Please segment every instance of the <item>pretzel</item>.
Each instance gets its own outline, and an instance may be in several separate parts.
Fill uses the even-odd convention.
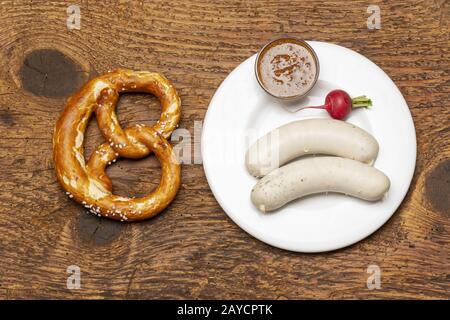
[[[53,139],[53,155],[57,179],[66,191],[67,195],[83,205],[94,214],[116,220],[127,221],[143,220],[155,216],[170,204],[179,189],[181,172],[180,165],[167,139],[178,125],[180,119],[181,107],[180,99],[173,85],[163,76],[157,73],[117,70],[91,80],[69,99],[64,110],[56,124]],[[139,198],[131,198],[114,195],[112,191],[112,183],[106,173],[106,166],[110,165],[120,157],[138,159],[148,155],[153,151],[160,161],[162,174],[159,186],[149,195]],[[153,94],[159,98],[162,110],[160,118],[153,127],[139,125],[122,130],[114,110],[122,92],[145,92]],[[84,135],[89,119],[94,111],[99,127],[107,142],[100,145],[92,154],[86,165],[84,155]]]

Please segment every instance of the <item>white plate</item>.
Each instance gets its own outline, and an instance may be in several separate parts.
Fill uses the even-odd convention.
[[[260,88],[255,77],[254,69],[255,55],[240,64],[221,84],[210,103],[204,122],[202,137],[202,153],[204,170],[211,189],[218,202],[231,219],[247,232],[262,241],[279,248],[301,252],[319,252],[333,250],[350,245],[368,236],[382,226],[394,213],[407,193],[414,172],[416,156],[416,139],[414,125],[407,104],[393,81],[375,64],[363,56],[349,49],[333,44],[310,41],[320,60],[320,75],[316,86],[305,99],[293,105],[323,105],[325,95],[330,91],[337,88],[345,90],[352,96],[366,95],[373,100],[373,108],[353,111],[347,121],[359,126],[372,134],[379,142],[380,150],[375,166],[386,174],[391,180],[391,187],[387,196],[381,201],[372,203],[339,194],[321,194],[294,201],[273,213],[262,214],[250,202],[250,193],[257,180],[246,171],[244,160],[247,147],[259,137],[279,126],[298,119],[329,116],[324,110],[308,109],[293,114],[285,109],[292,108],[271,97]]]

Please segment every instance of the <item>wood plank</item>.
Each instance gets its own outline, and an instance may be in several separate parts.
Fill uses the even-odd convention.
[[[368,30],[366,23],[368,2],[360,0],[258,1],[78,1],[81,11],[81,29],[69,31],[66,26],[68,1],[0,1],[0,135],[0,254],[0,298],[290,298],[449,298],[449,255],[450,125],[449,4],[446,0],[424,1],[415,0],[371,1],[381,7],[382,26],[380,30]],[[298,254],[272,248],[246,234],[225,215],[210,191],[200,164],[183,166],[181,190],[169,208],[157,218],[142,223],[122,224],[90,216],[78,205],[66,197],[56,181],[51,155],[53,127],[67,97],[91,77],[118,67],[161,72],[173,81],[181,96],[183,105],[182,127],[193,133],[195,121],[202,121],[214,91],[230,71],[271,39],[286,34],[306,39],[327,41],[348,47],[365,55],[384,69],[400,88],[408,103],[416,125],[418,153],[415,177],[405,201],[388,223],[370,237],[348,248],[325,254]],[[159,164],[151,157],[142,161],[120,161],[108,170],[117,192],[124,195],[141,194],[159,182]],[[123,127],[142,122],[150,124],[160,116],[157,100],[145,95],[126,95],[119,104],[119,116]],[[81,290],[66,289],[67,268],[70,264],[81,267]],[[367,290],[367,267],[372,264],[380,265],[382,289]],[[103,141],[94,120],[87,132],[87,154]]]

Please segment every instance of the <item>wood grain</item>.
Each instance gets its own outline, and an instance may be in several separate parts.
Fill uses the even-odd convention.
[[[67,30],[67,7],[75,2],[35,1],[0,1],[0,198],[0,298],[146,298],[269,298],[284,299],[321,298],[450,298],[449,263],[450,121],[449,2],[444,0],[430,1],[407,0],[385,1],[210,1],[78,1],[81,11],[81,30]],[[348,248],[325,254],[298,254],[275,249],[252,238],[228,219],[215,200],[208,186],[201,165],[184,165],[181,190],[172,205],[161,215],[145,223],[121,224],[90,216],[78,205],[66,197],[55,178],[51,156],[53,126],[68,95],[89,78],[117,67],[160,71],[173,81],[182,97],[183,115],[181,126],[193,133],[195,121],[202,121],[214,91],[230,71],[269,40],[281,35],[332,42],[360,52],[382,67],[400,88],[408,103],[416,125],[418,152],[415,176],[405,201],[388,223],[370,237]],[[109,169],[117,194],[145,194],[159,180],[159,164],[151,157],[142,161],[120,161]],[[138,123],[152,123],[159,117],[157,99],[144,95],[127,95],[120,100],[119,115],[123,127]],[[81,290],[66,289],[66,267],[77,264],[81,269]],[[381,7],[382,26],[380,30],[367,30],[368,4],[377,4]],[[367,267],[371,264],[380,265],[382,289],[367,290]],[[102,139],[93,120],[87,132],[87,155]]]

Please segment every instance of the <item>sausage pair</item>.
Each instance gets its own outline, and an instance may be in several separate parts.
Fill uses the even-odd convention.
[[[381,199],[388,190],[390,186],[389,178],[383,173],[372,166],[378,154],[379,147],[377,141],[368,133],[362,129],[346,122],[330,119],[308,119],[289,123],[270,132],[255,142],[248,150],[246,156],[246,166],[250,174],[262,178],[251,191],[251,200],[258,209],[264,212],[275,210],[295,199],[315,193],[330,192],[344,193],[364,200],[373,201]],[[332,155],[335,157],[308,157],[289,162],[299,157],[316,154],[327,155]]]

